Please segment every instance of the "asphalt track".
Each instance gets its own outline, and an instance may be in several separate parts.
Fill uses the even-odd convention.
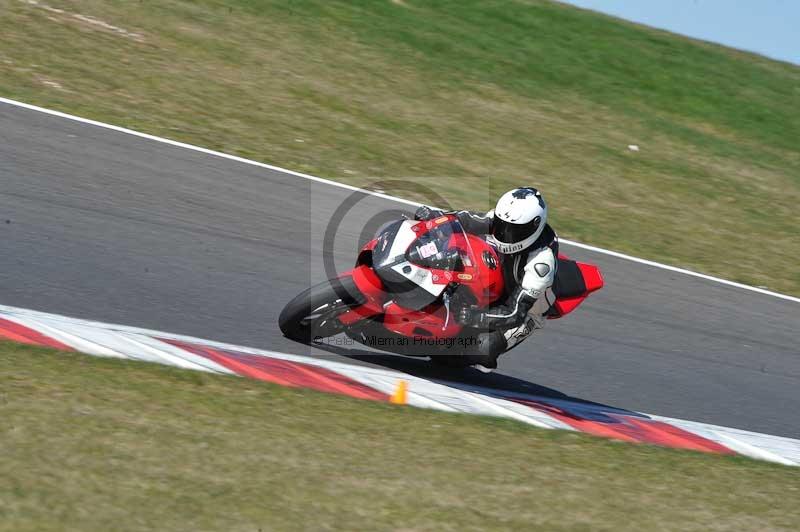
[[[275,321],[284,303],[307,286],[325,277],[321,258],[324,229],[335,210],[352,191],[0,103],[0,304],[167,331],[273,350],[332,357],[354,363],[389,365],[417,373],[432,372],[426,362],[376,355],[354,347],[320,351],[282,338]],[[792,437],[800,437],[800,304],[580,249],[562,247],[570,256],[600,265],[607,285],[572,316],[555,322],[501,360],[499,372],[485,377],[470,370],[451,377],[487,385],[512,386],[554,395],[562,394],[640,411]],[[333,256],[339,268],[351,265],[363,224],[377,212],[409,208],[382,198],[368,197],[344,218],[337,234]]]

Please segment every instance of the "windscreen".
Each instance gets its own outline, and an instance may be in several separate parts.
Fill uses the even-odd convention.
[[[426,233],[417,238],[409,248],[407,255],[408,261],[420,267],[451,271],[463,271],[468,255],[468,249],[463,249],[468,245],[468,241],[463,235],[463,228],[456,219],[435,225]]]

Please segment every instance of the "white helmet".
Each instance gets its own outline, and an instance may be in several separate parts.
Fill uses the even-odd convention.
[[[547,206],[538,190],[532,187],[516,188],[506,193],[499,199],[494,212],[491,240],[500,253],[511,254],[519,252],[531,246],[543,232],[547,219]]]

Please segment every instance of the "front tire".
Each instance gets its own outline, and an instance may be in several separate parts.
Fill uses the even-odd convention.
[[[344,330],[336,317],[350,308],[362,304],[365,300],[350,276],[345,276],[340,278],[323,282],[304,291],[289,302],[282,311],[279,317],[279,327],[284,336],[300,342],[309,343],[312,339],[332,336]]]

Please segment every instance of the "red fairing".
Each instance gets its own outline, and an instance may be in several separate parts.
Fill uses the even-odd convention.
[[[450,315],[450,320],[446,320],[446,310],[442,305],[428,307],[419,311],[411,311],[392,302],[384,311],[384,324],[387,329],[398,334],[411,338],[420,337],[424,338],[431,337],[449,338],[458,334],[462,328]]]
[[[343,274],[342,277],[347,276],[351,276],[358,289],[367,301],[362,305],[354,308],[340,315],[338,318],[343,324],[350,325],[358,321],[383,312],[383,305],[386,300],[387,295],[379,278],[369,266],[362,264]]]
[[[386,328],[396,333],[411,337],[418,336],[451,337],[459,333],[462,327],[452,317],[447,318],[447,314],[441,302],[419,311],[413,311],[394,303],[386,305],[393,297],[385,292],[380,280],[371,268],[372,252],[378,240],[374,238],[362,248],[358,256],[356,268],[345,274],[352,277],[356,285],[366,299],[366,303],[341,314],[338,320],[347,325],[351,325],[363,319],[382,314]],[[463,271],[449,271],[429,268],[433,285],[444,285],[454,282],[469,287],[479,306],[487,306],[496,301],[503,293],[504,285],[500,260],[495,249],[479,236],[459,233],[452,235],[447,244],[448,249],[459,249],[467,253]],[[452,214],[434,220],[417,222],[411,227],[417,239],[438,226],[456,219]]]
[[[366,265],[359,265],[344,275],[350,275],[361,293],[366,297],[368,303],[373,303],[381,306],[385,300],[386,294],[383,289],[383,285],[380,279],[370,267]]]
[[[489,306],[502,296],[504,288],[504,282],[500,260],[495,249],[479,236],[467,234],[468,246],[464,242],[464,235],[454,235],[450,247],[459,247],[463,249],[471,249],[472,265],[465,265],[465,275],[461,274],[456,275],[458,282],[468,286],[477,300],[478,306]]]

